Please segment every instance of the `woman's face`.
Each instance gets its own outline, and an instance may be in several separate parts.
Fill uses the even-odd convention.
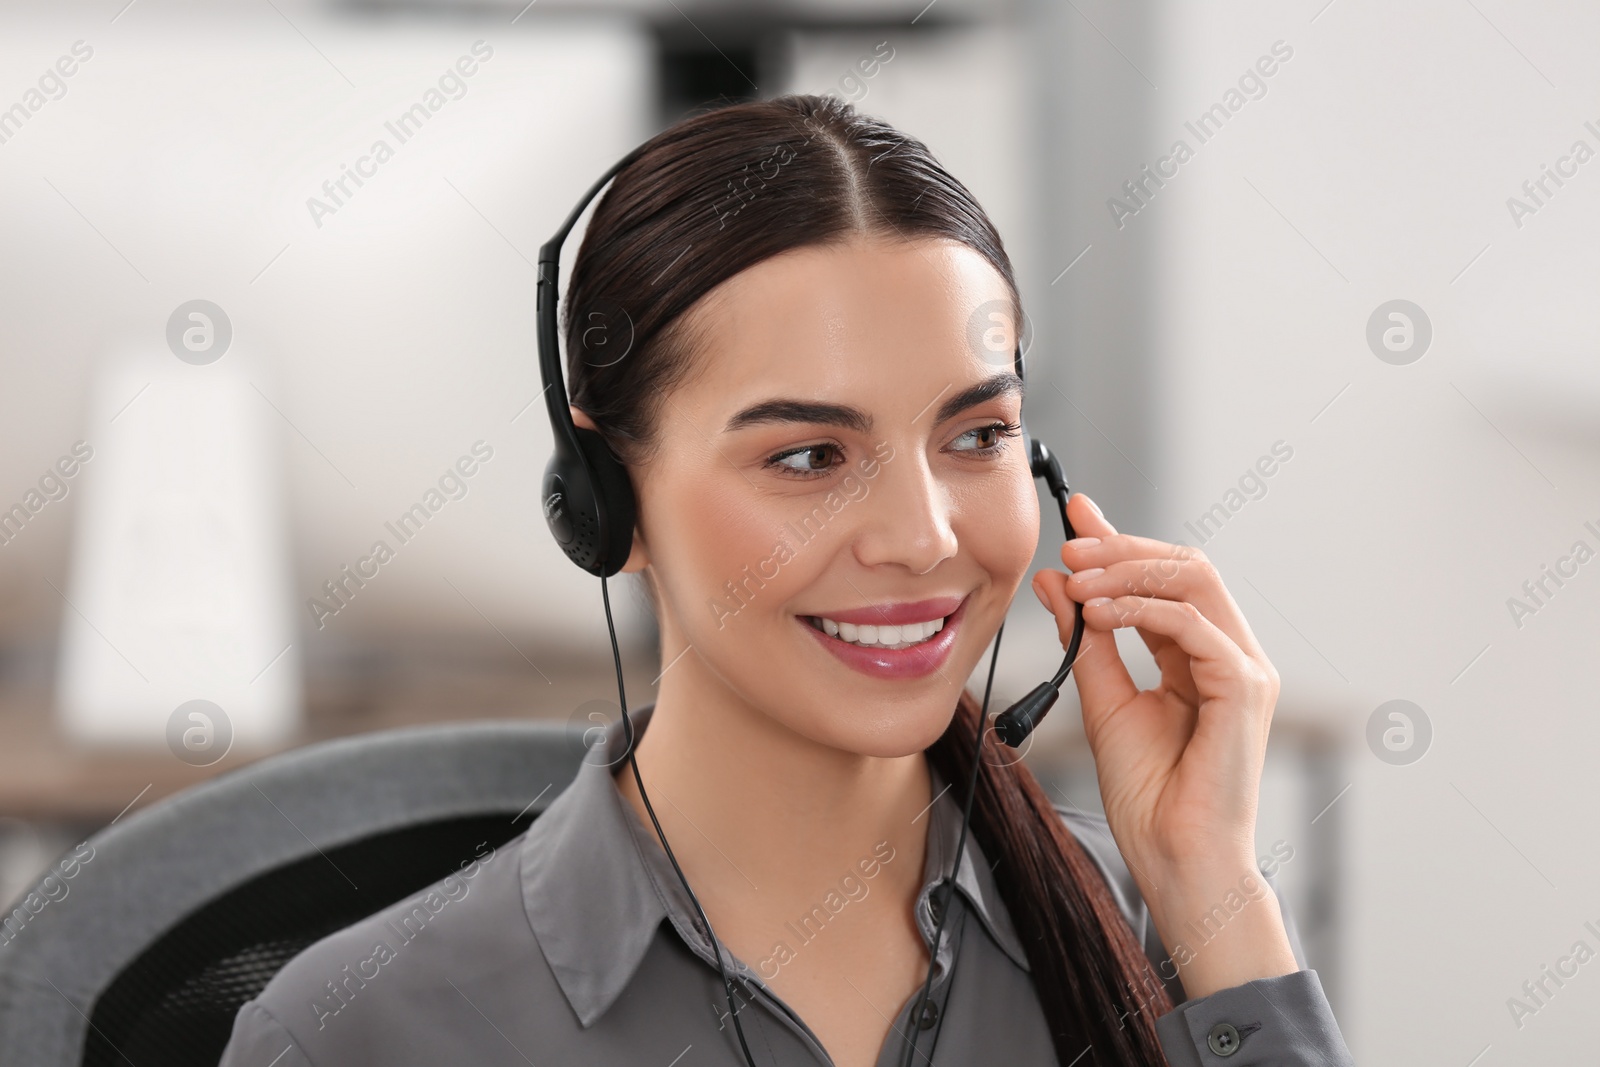
[[[1002,278],[981,255],[956,241],[857,239],[775,256],[725,281],[691,310],[694,370],[661,404],[656,453],[631,471],[640,501],[639,533],[628,570],[649,566],[657,594],[667,674],[661,691],[762,716],[816,743],[863,755],[900,756],[923,750],[945,730],[961,688],[981,658],[1031,561],[1038,535],[1039,508],[1018,427],[1022,397],[1010,360],[1010,315],[1010,295]]]

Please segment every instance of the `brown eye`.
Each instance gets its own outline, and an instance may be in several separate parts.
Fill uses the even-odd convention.
[[[994,423],[974,428],[961,434],[954,443],[954,451],[978,455],[990,455],[998,453],[1004,446],[1005,439],[1016,435],[1021,430],[1018,426],[1006,423]]]
[[[838,463],[838,447],[831,444],[818,444],[774,457],[770,462],[782,468],[797,473],[812,473],[827,470]]]

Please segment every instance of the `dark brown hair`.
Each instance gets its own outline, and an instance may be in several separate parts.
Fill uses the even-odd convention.
[[[691,116],[652,138],[598,201],[576,259],[565,307],[569,392],[625,462],[640,462],[653,451],[655,422],[663,396],[694,371],[694,336],[684,313],[717,284],[773,255],[862,235],[956,240],[979,252],[1004,277],[1022,321],[1013,270],[998,233],[969,191],[939,164],[924,144],[830,96],[793,95],[734,105]],[[970,832],[992,862],[1001,894],[1028,957],[1033,982],[1062,1064],[1072,1063],[1089,1045],[1095,1064],[1165,1065],[1153,1022],[1171,1004],[1102,876],[1025,765],[994,753],[982,760]],[[981,717],[975,698],[963,691],[948,730],[926,751],[931,763],[950,783],[967,783]]]

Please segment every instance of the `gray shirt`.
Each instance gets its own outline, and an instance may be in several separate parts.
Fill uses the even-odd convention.
[[[624,748],[618,723],[568,787],[524,834],[496,849],[483,845],[438,883],[314,944],[292,959],[239,1013],[220,1067],[406,1067],[599,1064],[650,1067],[744,1067],[714,955],[659,842],[621,795],[612,776]],[[918,1064],[1057,1065],[1045,1017],[1032,987],[1027,960],[986,860],[970,833],[957,861],[961,806],[935,774],[922,889],[914,906],[917,924],[931,948],[935,926],[932,891],[954,868],[956,884],[931,996],[937,1008],[913,1022],[910,995],[892,1020],[877,1067],[899,1067],[903,1035],[920,1025]],[[1176,976],[1165,983],[1176,1006],[1155,1023],[1172,1067],[1353,1064],[1313,969],[1287,975],[1257,980],[1187,1002]],[[783,965],[781,955],[743,962],[722,947],[722,960],[735,980],[738,1016],[759,1067],[813,1067],[832,1063],[809,1026],[764,983]],[[1163,977],[1175,971],[1102,817],[1057,809],[1104,875],[1134,933]],[[869,889],[881,856],[869,857],[809,915],[790,925],[796,948],[824,931],[829,918]],[[1283,912],[1297,963],[1306,960],[1288,909]],[[649,724],[649,708],[631,714],[639,733]]]

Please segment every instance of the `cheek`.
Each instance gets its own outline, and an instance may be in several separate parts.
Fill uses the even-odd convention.
[[[962,528],[957,531],[964,547],[997,587],[1006,592],[1014,592],[1031,564],[1039,541],[1041,516],[1039,500],[1031,480],[1021,475],[1014,479],[984,486],[981,491],[973,491],[962,503]]]
[[[734,633],[783,606],[805,583],[794,537],[787,525],[798,505],[751,499],[747,484],[736,473],[711,467],[711,474],[682,479],[647,481],[642,503],[647,518],[644,529],[655,574],[665,593],[666,605],[677,617],[692,643]]]

